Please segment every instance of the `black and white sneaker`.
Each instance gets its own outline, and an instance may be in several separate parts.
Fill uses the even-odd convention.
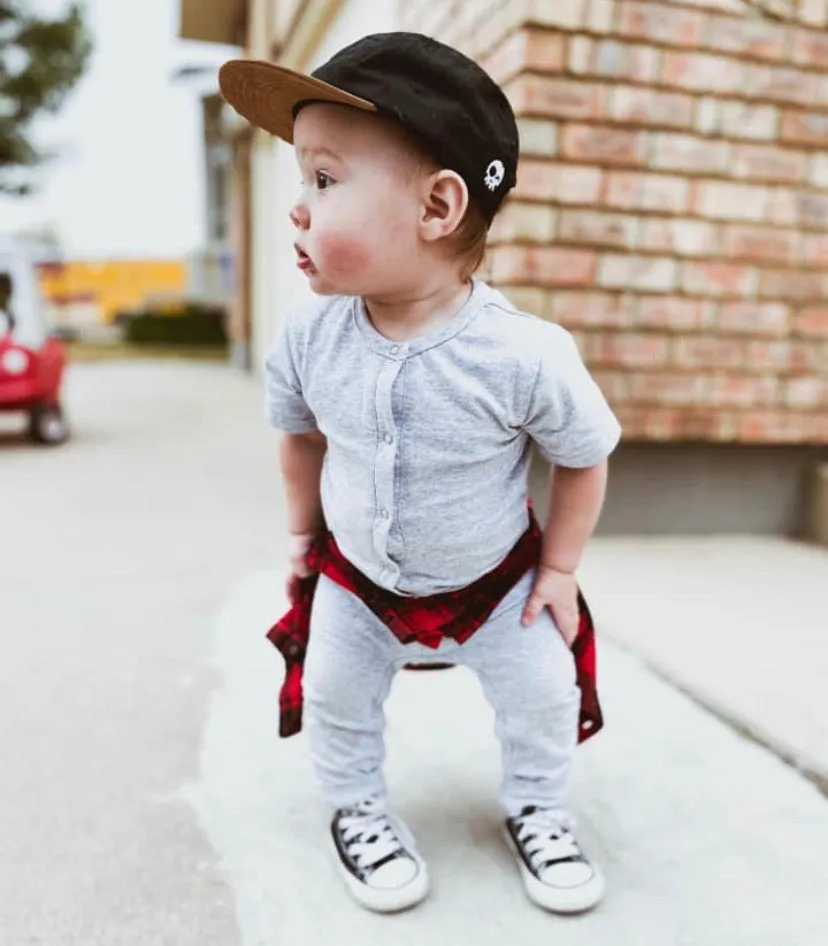
[[[599,871],[585,857],[572,833],[571,821],[563,811],[528,807],[520,815],[506,820],[506,838],[516,857],[527,894],[532,901],[544,909],[563,914],[584,912],[596,906],[604,896],[605,882]]]
[[[331,827],[341,873],[353,896],[366,908],[383,913],[402,911],[420,903],[427,896],[429,884],[427,866],[417,850],[413,837],[402,821],[390,814],[373,799],[350,809],[339,809],[334,816]]]

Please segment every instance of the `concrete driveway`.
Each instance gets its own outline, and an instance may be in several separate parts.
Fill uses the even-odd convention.
[[[809,946],[827,941],[828,804],[814,786],[653,675],[636,656],[601,642],[601,688],[609,725],[579,752],[577,810],[587,844],[609,873],[610,895],[592,916],[566,921],[539,913],[524,900],[514,868],[498,837],[497,758],[490,717],[474,680],[463,671],[401,676],[390,701],[389,783],[432,864],[434,895],[422,909],[404,917],[373,917],[352,905],[339,885],[326,844],[326,814],[316,800],[302,738],[278,740],[275,701],[282,666],[262,633],[283,608],[281,499],[273,438],[263,425],[258,385],[220,366],[128,363],[79,366],[70,376],[69,401],[77,432],[75,441],[56,451],[37,451],[13,434],[0,434],[0,742],[0,944],[53,946],[267,946],[363,943],[386,938],[396,945],[533,943],[557,938],[575,946]],[[589,567],[610,568],[613,544],[601,539]]]

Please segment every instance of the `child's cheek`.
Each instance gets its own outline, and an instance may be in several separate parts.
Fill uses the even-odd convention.
[[[329,234],[320,238],[318,247],[317,258],[324,267],[325,273],[330,276],[345,275],[360,271],[366,267],[371,261],[371,254],[369,249],[365,244],[352,236]]]

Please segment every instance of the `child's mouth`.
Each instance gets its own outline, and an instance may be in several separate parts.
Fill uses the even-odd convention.
[[[297,254],[297,266],[302,271],[311,273],[315,272],[315,268],[311,259],[305,251],[297,244],[295,247]]]

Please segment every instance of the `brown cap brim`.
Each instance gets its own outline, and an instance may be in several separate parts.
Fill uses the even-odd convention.
[[[251,60],[232,60],[223,65],[219,72],[219,85],[222,96],[235,110],[252,124],[288,142],[293,143],[294,109],[298,103],[309,100],[347,105],[365,111],[376,112],[376,106],[367,100],[351,94],[322,81],[268,62]]]

